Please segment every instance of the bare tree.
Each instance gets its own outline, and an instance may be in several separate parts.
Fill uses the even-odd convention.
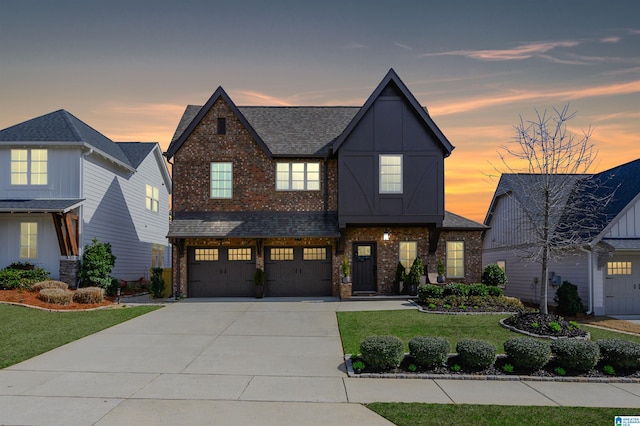
[[[575,117],[575,113],[569,113],[569,104],[560,109],[553,108],[554,114],[536,111],[536,120],[527,121],[520,117],[520,123],[515,126],[516,134],[511,144],[500,147],[501,167],[493,166],[498,172],[509,175],[505,183],[513,194],[518,194],[518,199],[523,215],[513,227],[518,229],[519,238],[517,252],[519,256],[541,265],[541,282],[540,312],[548,314],[549,265],[551,261],[581,247],[593,237],[602,211],[613,195],[613,191],[598,191],[603,183],[589,173],[598,154],[591,140],[591,127],[579,138],[567,130],[567,122]]]

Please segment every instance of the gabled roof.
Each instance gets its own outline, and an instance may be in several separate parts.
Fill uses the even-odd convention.
[[[117,142],[118,145],[127,157],[134,168],[138,168],[140,165],[157,144],[158,143],[152,142]]]
[[[365,103],[342,133],[336,140],[333,145],[333,151],[337,152],[342,144],[364,116],[373,105],[376,100],[389,85],[393,85],[409,103],[413,109],[440,142],[444,153],[445,157],[449,156],[454,148],[448,140],[428,114],[425,108],[422,107],[392,68],[390,69],[382,81],[376,88]]]
[[[127,157],[117,144],[63,109],[20,123],[0,131],[0,142],[14,142],[31,143],[36,142],[47,143],[85,144],[91,147],[124,166],[131,169],[132,165]]]
[[[442,225],[442,229],[447,230],[487,230],[489,227],[480,223],[471,220],[448,211],[445,211],[444,217]]]

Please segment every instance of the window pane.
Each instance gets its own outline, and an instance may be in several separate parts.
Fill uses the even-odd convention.
[[[221,163],[211,163],[211,191],[210,198],[232,198],[232,163],[228,162]]]
[[[380,173],[379,186],[380,184],[379,193],[402,193],[402,155],[380,155]]]
[[[307,163],[307,173],[306,177],[307,181],[306,190],[320,190],[320,163]]]
[[[195,249],[195,261],[218,261],[218,249],[214,249],[213,248],[209,249]]]
[[[229,249],[228,252],[228,260],[231,261],[250,261],[252,257],[251,254],[251,248],[239,248],[237,249]]]
[[[399,242],[399,260],[402,265],[408,270],[410,268],[417,256],[417,242]]]
[[[37,223],[33,222],[22,222],[20,228],[20,258],[37,258]]]
[[[447,273],[446,271],[447,276],[453,278],[458,277],[464,277],[464,242],[460,241],[453,241],[451,242],[447,242],[446,265]]]
[[[28,164],[27,160],[28,152],[26,149],[11,149],[11,185],[24,185],[28,184]]]
[[[32,149],[31,152],[31,184],[38,185],[43,185],[47,184],[47,149]]]
[[[607,275],[632,275],[632,262],[607,262]]]
[[[289,179],[289,163],[276,163],[276,190],[290,190]]]
[[[293,248],[270,248],[270,260],[275,261],[292,261],[294,258],[294,252]]]
[[[303,260],[326,260],[326,248],[304,248],[303,251]]]

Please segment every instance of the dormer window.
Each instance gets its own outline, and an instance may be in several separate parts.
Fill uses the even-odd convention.
[[[226,118],[222,117],[221,117],[217,119],[217,125],[216,134],[221,135],[227,134],[226,133]]]

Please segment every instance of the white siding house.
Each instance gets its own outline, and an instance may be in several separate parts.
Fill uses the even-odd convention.
[[[171,180],[159,146],[155,143],[129,142],[113,142],[66,111],[59,110],[0,131],[0,268],[15,262],[29,262],[49,271],[53,278],[74,282],[73,276],[69,277],[67,271],[77,266],[85,245],[90,244],[93,238],[110,243],[117,260],[111,276],[129,281],[149,276],[150,267],[169,265],[170,253],[166,238],[169,224],[169,195],[171,191]]]
[[[640,315],[640,179],[640,160],[636,160],[589,177],[603,183],[593,191],[613,192],[613,197],[596,219],[583,245],[550,264],[551,277],[548,283],[548,301],[552,306],[555,292],[562,281],[568,281],[577,286],[579,293],[588,312],[597,315]],[[483,265],[494,263],[504,265],[508,281],[505,290],[506,295],[517,297],[526,302],[539,303],[542,290],[542,269],[540,264],[526,260],[527,251],[533,249],[528,237],[531,230],[530,221],[537,219],[526,216],[523,204],[532,201],[526,185],[516,184],[522,178],[514,179],[513,175],[503,175],[498,185],[484,223],[492,228],[484,234],[483,247]],[[561,198],[566,202],[570,194],[563,194]],[[580,177],[574,176],[574,183]]]

